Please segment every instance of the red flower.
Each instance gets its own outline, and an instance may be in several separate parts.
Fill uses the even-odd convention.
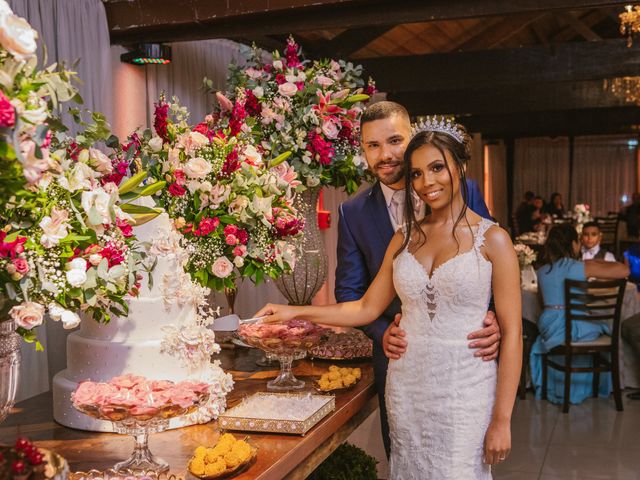
[[[216,217],[210,218],[206,217],[202,218],[197,229],[193,231],[193,234],[197,236],[207,236],[212,232],[216,230],[216,229],[220,223],[219,219]]]
[[[186,182],[186,176],[183,170],[179,169],[178,169],[173,172],[173,173],[176,183],[177,184],[181,186],[185,184]]]
[[[252,116],[258,116],[261,112],[261,105],[257,98],[250,89],[246,89],[245,93],[246,95],[245,107],[248,114]]]
[[[24,245],[27,240],[27,237],[18,237],[12,242],[6,242],[3,240],[7,237],[7,233],[3,231],[0,231],[0,257],[16,258],[20,253],[24,252]]]
[[[236,235],[241,244],[246,245],[248,241],[248,234],[246,230],[240,229],[237,233]]]
[[[112,182],[119,185],[123,178],[126,176],[129,165],[127,161],[121,160],[116,158],[112,160],[113,167],[113,171],[111,174],[104,176],[100,179],[102,185]]]
[[[238,152],[235,148],[233,151],[228,154],[222,168],[221,172],[219,176],[223,178],[229,177],[232,173],[242,167],[238,159]]]
[[[68,147],[67,148],[67,153],[71,159],[75,160],[73,161],[78,161],[78,157],[81,150],[81,149],[75,141],[71,141]]]
[[[306,148],[308,151],[315,155],[319,163],[323,165],[328,165],[330,164],[335,153],[332,143],[323,139],[321,135],[318,134],[314,131],[310,131],[308,135],[309,141]]]
[[[164,142],[169,142],[167,126],[168,118],[168,113],[169,105],[161,99],[159,102],[155,104],[154,121],[154,128],[158,136],[162,138]]]
[[[276,74],[275,80],[278,85],[286,83],[286,78],[284,74],[280,73]]]
[[[119,229],[120,229],[122,233],[125,238],[129,238],[133,236],[133,229],[131,225],[125,220],[124,219],[116,218],[116,224]]]
[[[236,225],[231,224],[226,226],[225,227],[223,231],[225,235],[235,235],[237,234],[239,229],[238,228]]]
[[[299,47],[291,36],[288,40],[287,45],[285,49],[285,57],[287,66],[292,67],[300,67],[301,63],[298,55]]]
[[[113,266],[118,265],[124,262],[125,258],[124,253],[111,242],[110,242],[99,252],[102,257],[108,260],[108,265],[110,269]]]
[[[186,189],[182,186],[176,183],[173,183],[169,185],[168,190],[171,195],[175,197],[176,196],[182,196],[186,193]]]
[[[7,128],[15,126],[15,111],[8,98],[1,90],[0,92],[0,127]]]

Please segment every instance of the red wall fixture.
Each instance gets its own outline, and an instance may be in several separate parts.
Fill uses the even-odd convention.
[[[323,199],[323,190],[321,189],[319,193],[317,209],[317,217],[319,229],[322,230],[330,228],[331,220],[330,211],[324,210]]]

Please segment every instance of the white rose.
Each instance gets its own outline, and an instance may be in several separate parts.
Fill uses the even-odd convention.
[[[85,271],[87,267],[87,263],[85,259],[77,257],[67,264],[69,269],[74,270],[80,270]]]
[[[212,170],[212,166],[208,161],[201,157],[196,157],[189,160],[184,167],[184,171],[187,176],[191,178],[202,179],[206,177]]]
[[[208,193],[213,189],[213,187],[212,183],[208,181],[203,181],[205,182],[201,182],[198,188],[200,191]]]
[[[233,261],[234,265],[238,268],[241,268],[244,264],[244,258],[240,256],[236,256]]]
[[[247,160],[256,166],[262,166],[262,155],[256,150],[254,146],[250,145],[244,149],[244,155]]]
[[[67,228],[69,227],[68,220],[68,212],[65,210],[60,210],[53,208],[51,212],[51,216],[46,216],[40,221],[39,225],[43,232],[41,236],[40,243],[46,248],[51,248],[60,243],[58,242],[68,235]]]
[[[66,278],[68,283],[73,287],[79,287],[83,285],[87,279],[86,271],[77,269],[73,269],[66,272]]]
[[[43,305],[33,302],[28,301],[10,308],[9,314],[18,326],[28,330],[33,328],[42,324],[45,310]]]
[[[37,125],[45,122],[48,117],[48,108],[46,102],[40,98],[37,102],[38,106],[34,108],[26,108],[19,112],[20,116],[29,122]]]
[[[162,138],[158,136],[155,136],[149,140],[148,144],[152,151],[154,152],[158,152],[162,150],[163,146],[163,142]]]
[[[5,0],[0,0],[0,15],[2,16],[6,15],[13,14],[13,12],[11,8]]]
[[[114,199],[101,188],[93,191],[83,191],[81,199],[81,204],[87,215],[90,224],[95,225],[111,225],[111,212]]]
[[[212,271],[214,275],[220,278],[226,278],[233,270],[233,265],[225,256],[221,256],[215,261],[212,266]]]
[[[89,148],[89,164],[93,167],[99,172],[103,174],[110,174],[113,170],[113,166],[110,158],[98,149],[93,148]]]
[[[283,68],[283,64],[281,60],[275,60],[273,63],[273,67],[278,70],[282,70]]]
[[[64,329],[71,329],[75,328],[79,325],[81,320],[79,316],[75,312],[68,310],[63,310],[61,317],[62,324]]]
[[[199,132],[193,131],[189,133],[190,140],[196,148],[200,148],[201,147],[209,144],[209,138]]]
[[[47,307],[48,312],[50,317],[53,321],[60,321],[61,319],[62,314],[65,310],[63,307],[58,304],[54,303],[50,303]]]
[[[36,43],[37,33],[26,20],[13,14],[8,14],[4,15],[0,15],[0,44],[15,57],[19,60],[25,60],[34,55],[37,47]]]
[[[103,258],[100,254],[96,253],[89,255],[89,263],[94,266],[98,266],[101,262]]]
[[[253,93],[256,98],[262,98],[264,94],[264,89],[260,86],[258,86],[253,89]]]
[[[280,94],[285,96],[290,97],[294,96],[298,91],[298,89],[296,85],[292,83],[288,82],[279,85],[278,90]]]

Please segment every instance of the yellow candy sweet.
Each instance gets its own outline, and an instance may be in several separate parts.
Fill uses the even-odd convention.
[[[342,380],[345,387],[348,387],[356,383],[356,379],[353,375],[349,374],[343,377]]]
[[[239,454],[233,452],[229,452],[224,456],[224,460],[226,464],[227,468],[234,468],[241,464],[242,460]]]
[[[353,370],[353,374],[357,381],[358,380],[360,379],[362,375],[361,373],[361,369],[359,368],[354,368]]]
[[[189,466],[189,470],[195,475],[204,475],[205,473],[205,463],[203,459],[199,458],[193,458],[190,463]]]
[[[210,476],[214,476],[219,475],[225,472],[227,467],[225,461],[220,457],[216,462],[205,465],[205,475]]]

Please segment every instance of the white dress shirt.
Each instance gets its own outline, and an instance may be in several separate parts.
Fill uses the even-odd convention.
[[[401,196],[402,200],[398,210],[398,217],[397,221],[394,214],[394,207],[392,204],[393,197],[396,192],[401,192],[404,194],[404,190],[395,190],[384,184],[380,183],[393,229],[396,231],[404,225],[404,195]],[[412,190],[412,194],[416,208],[416,215],[419,220],[424,216],[426,205]]]
[[[585,246],[581,247],[582,257],[582,261],[594,259],[596,255],[597,255],[601,248],[599,244],[590,249],[586,249]],[[610,252],[606,252],[604,258],[605,261],[610,262],[615,262],[616,260],[614,255]]]

